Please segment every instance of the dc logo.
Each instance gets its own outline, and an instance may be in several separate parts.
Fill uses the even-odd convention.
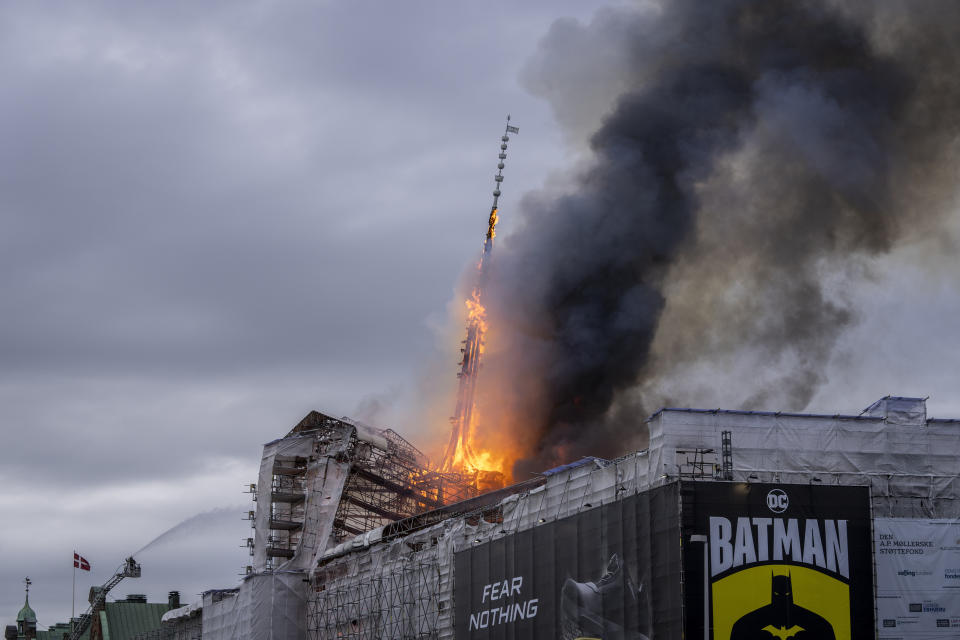
[[[775,513],[783,513],[789,507],[789,500],[787,495],[782,489],[774,489],[769,491],[766,497],[766,502],[769,509]]]

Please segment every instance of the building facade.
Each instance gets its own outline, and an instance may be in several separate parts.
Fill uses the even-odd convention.
[[[650,448],[612,460],[588,458],[548,471],[528,481],[490,493],[390,517],[366,531],[334,536],[340,508],[356,460],[343,452],[377,446],[376,433],[342,430],[344,448],[316,449],[316,441],[299,456],[318,469],[346,463],[340,474],[328,471],[312,491],[323,508],[304,518],[293,567],[266,566],[267,550],[239,589],[204,597],[200,614],[203,638],[404,638],[706,638],[741,640],[763,632],[786,639],[802,630],[822,638],[956,638],[960,632],[960,598],[949,589],[960,576],[960,484],[957,479],[960,421],[928,418],[923,399],[886,397],[855,416],[666,408],[649,417]],[[266,478],[273,487],[283,442],[300,432],[266,447],[254,522],[270,525],[276,502],[262,492]]]

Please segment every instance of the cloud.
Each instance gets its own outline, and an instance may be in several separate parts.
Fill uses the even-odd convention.
[[[75,545],[95,561],[94,581],[103,581],[122,557],[189,515],[233,504],[245,484],[254,479],[261,443],[281,435],[312,409],[347,415],[366,398],[400,393],[379,419],[400,422],[415,399],[415,375],[436,346],[429,319],[444,311],[462,264],[472,258],[482,238],[498,137],[507,110],[523,128],[524,154],[510,165],[503,224],[513,224],[507,208],[561,162],[565,148],[545,106],[526,94],[516,81],[521,65],[556,15],[589,15],[592,4],[573,1],[450,7],[433,3],[249,2],[8,5],[0,6],[0,70],[6,82],[0,108],[0,368],[0,420],[9,446],[0,473],[11,497],[5,511],[31,527],[0,535],[3,566],[35,578],[31,600],[43,623],[66,619],[67,557]],[[243,522],[144,553],[144,579],[121,587],[163,599],[167,591],[232,586],[245,559]],[[23,599],[16,582],[0,588],[0,608],[12,619]],[[452,378],[456,342],[448,346]],[[150,553],[170,553],[155,564]]]

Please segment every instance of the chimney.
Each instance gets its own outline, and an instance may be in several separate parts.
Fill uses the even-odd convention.
[[[180,596],[179,591],[174,590],[168,593],[168,605],[170,610],[180,608]]]
[[[909,426],[925,426],[927,421],[926,406],[926,398],[919,398],[887,396],[875,402],[864,410],[861,415],[882,418],[889,424]]]

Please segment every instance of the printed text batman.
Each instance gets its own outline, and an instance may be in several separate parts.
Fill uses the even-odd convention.
[[[711,575],[715,576],[732,568],[759,562],[776,561],[789,561],[815,566],[838,574],[849,579],[849,561],[847,527],[847,520],[749,517],[737,517],[734,524],[726,517],[710,517],[710,555]]]

